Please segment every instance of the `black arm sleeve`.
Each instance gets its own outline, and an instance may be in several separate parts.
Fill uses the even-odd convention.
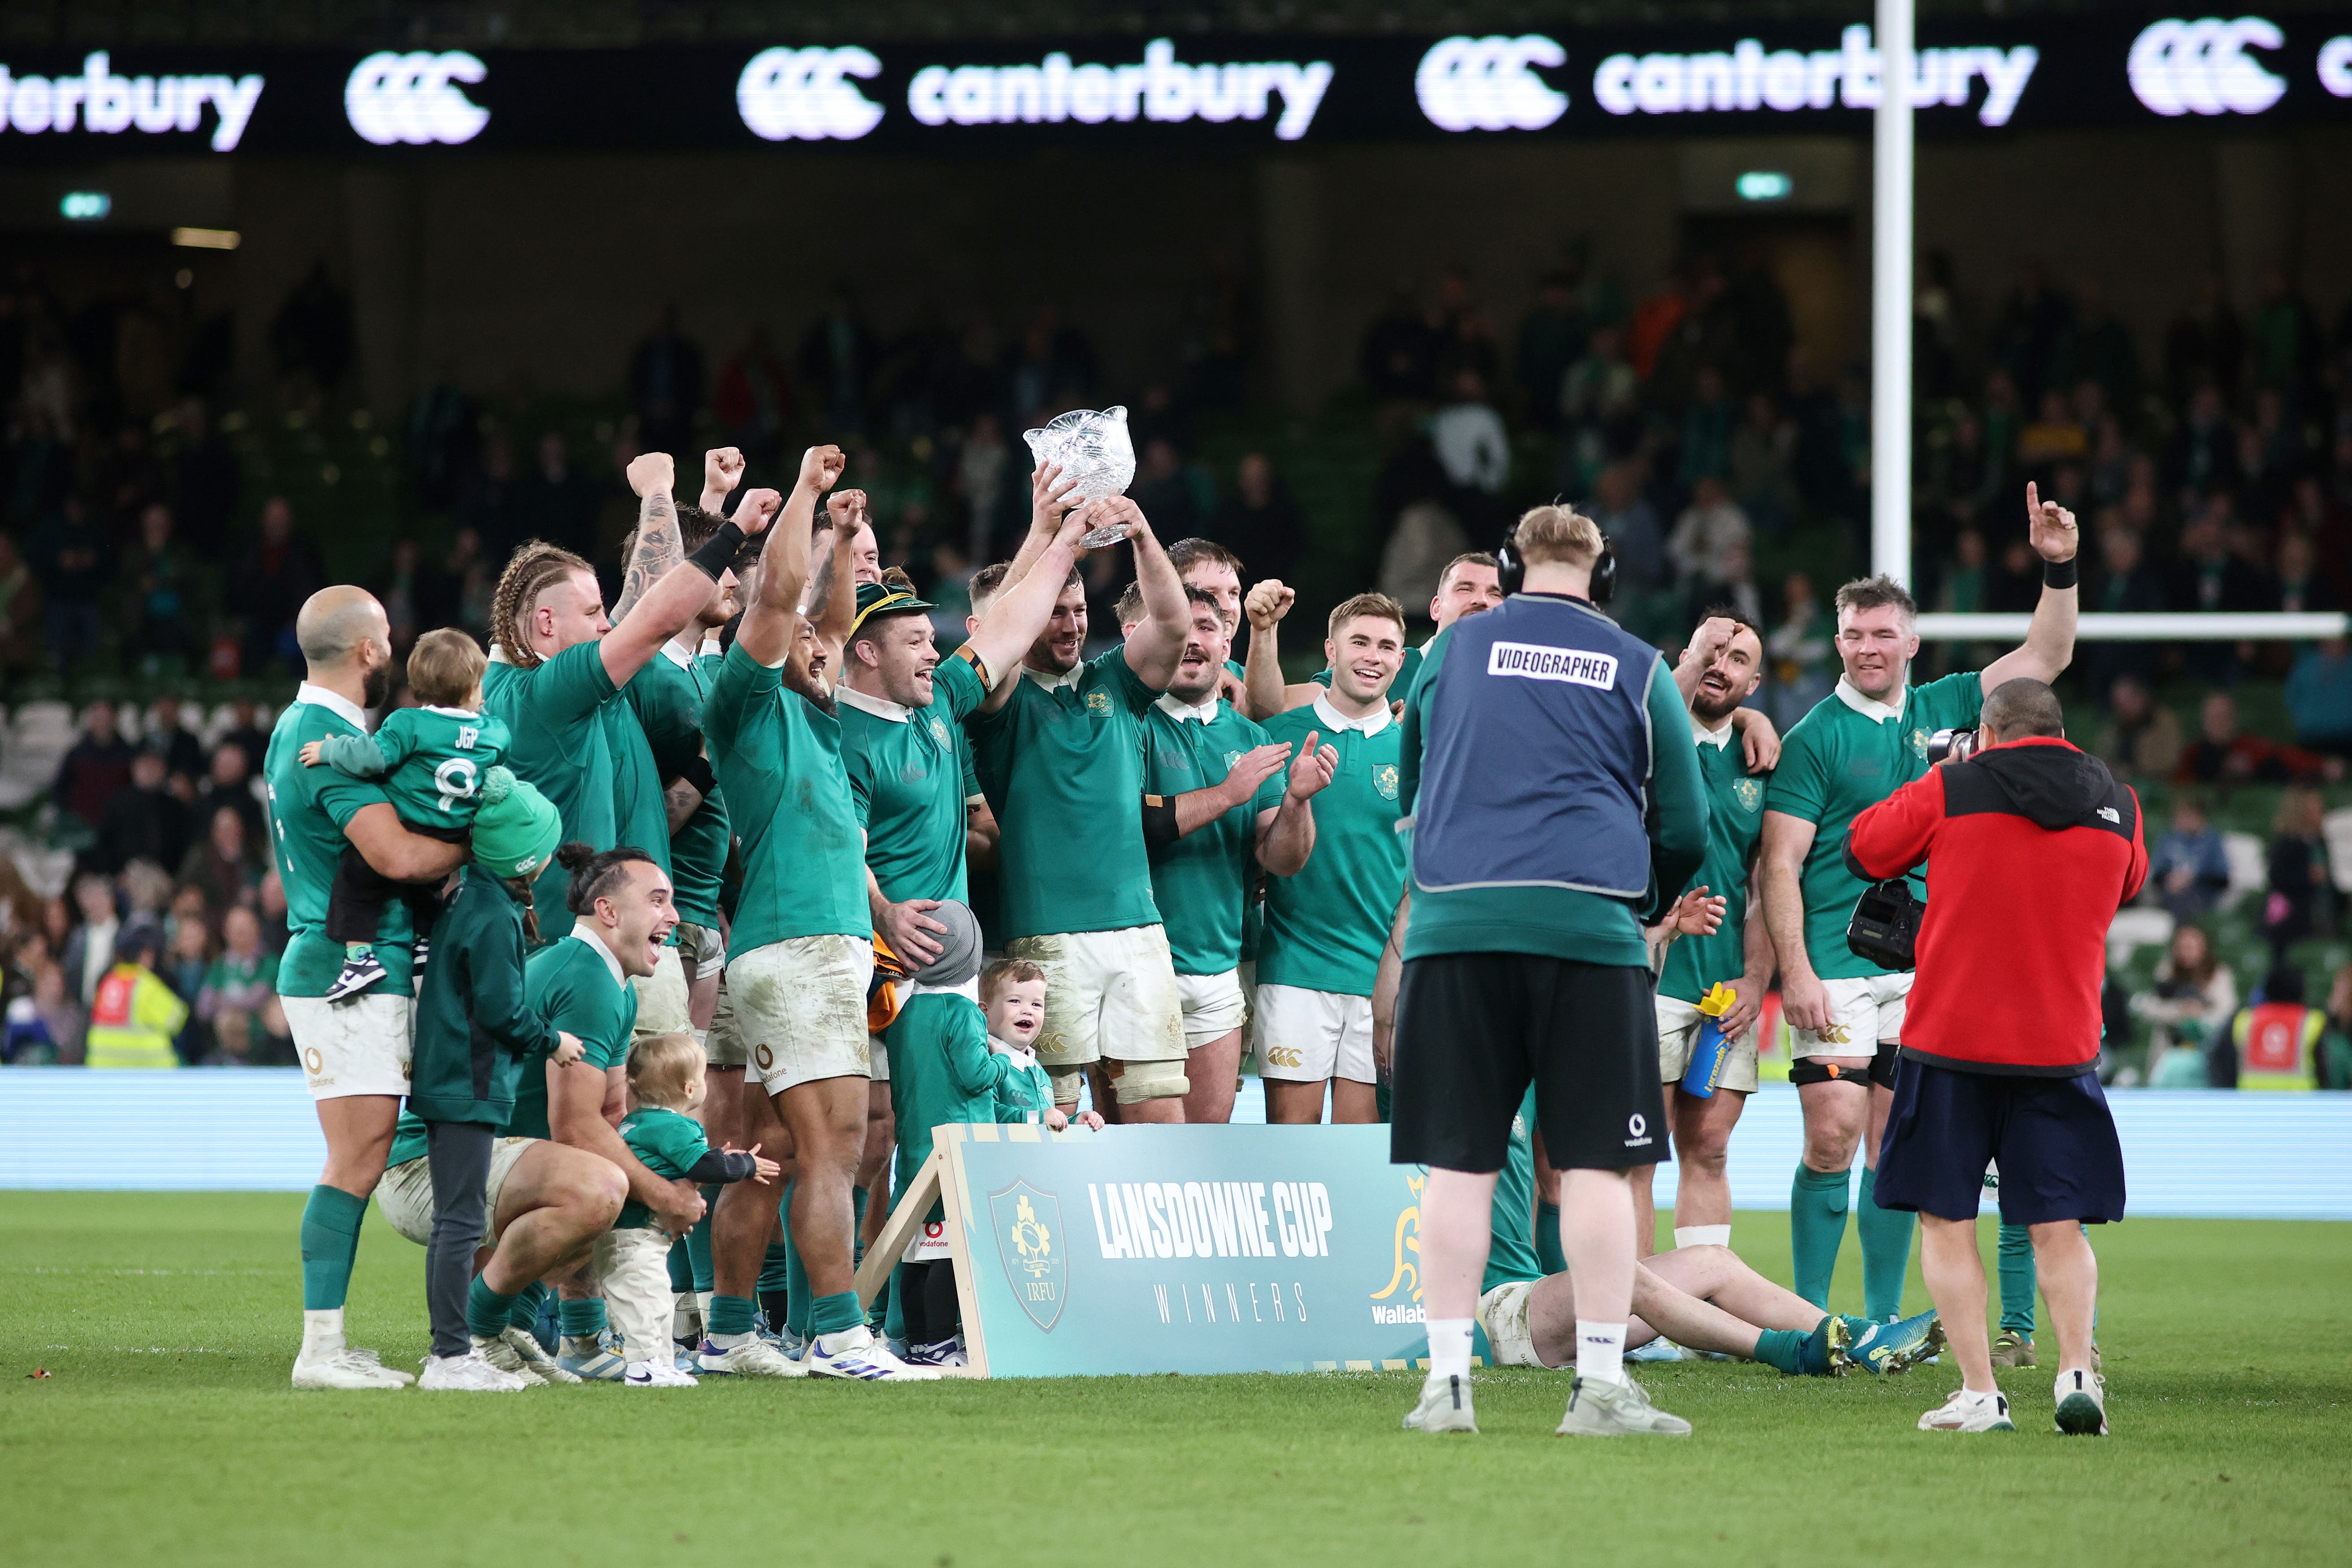
[[[1144,795],[1141,798],[1141,826],[1147,844],[1155,847],[1172,842],[1181,837],[1178,824],[1175,797],[1171,795]]]
[[[688,1173],[688,1179],[698,1184],[731,1184],[751,1177],[756,1173],[756,1157],[749,1152],[708,1150]]]

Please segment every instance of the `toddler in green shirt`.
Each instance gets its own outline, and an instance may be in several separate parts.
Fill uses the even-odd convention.
[[[462,631],[443,627],[419,637],[407,662],[408,684],[423,706],[393,710],[373,735],[338,736],[304,744],[299,756],[305,766],[326,765],[349,777],[379,781],[402,823],[414,832],[447,842],[463,843],[472,825],[482,773],[503,760],[510,740],[505,723],[480,712],[486,657],[475,640]],[[373,868],[354,846],[347,843],[341,852],[326,917],[326,934],[347,947],[342,969],[325,994],[331,1002],[354,997],[387,976],[373,949],[385,905],[395,897],[406,902],[413,921],[415,966],[421,971],[439,903],[439,888],[393,881]]]
[[[711,1150],[695,1116],[704,1102],[707,1086],[705,1048],[689,1033],[673,1032],[643,1038],[633,1047],[627,1065],[628,1110],[617,1130],[633,1154],[656,1175],[702,1184],[729,1184],[750,1178],[766,1185],[781,1172],[777,1162],[761,1157],[757,1144],[748,1151]],[[598,1241],[595,1257],[608,1313],[624,1343],[625,1386],[694,1386],[698,1379],[677,1367],[670,1353],[673,1298],[667,1260],[674,1238],[655,1226],[650,1209],[635,1199],[625,1204],[612,1230]]]
[[[1043,1026],[1047,980],[1041,965],[1026,960],[1003,960],[990,965],[981,977],[980,990],[991,1053],[1011,1058],[1011,1068],[994,1093],[997,1122],[1039,1124],[1050,1131],[1062,1131],[1074,1120],[1090,1129],[1100,1129],[1105,1121],[1098,1112],[1089,1109],[1073,1119],[1055,1105],[1050,1077],[1036,1059],[1033,1045]]]

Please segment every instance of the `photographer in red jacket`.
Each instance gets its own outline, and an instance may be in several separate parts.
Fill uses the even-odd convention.
[[[1916,937],[1916,975],[1902,1032],[1901,1058],[1875,1184],[1880,1206],[1920,1212],[1923,1271],[1965,1381],[1948,1404],[1920,1418],[1921,1430],[2012,1430],[2008,1404],[1994,1384],[1985,1322],[1986,1284],[1976,1237],[1980,1188],[1989,1163],[1998,1160],[2001,1218],[2028,1226],[2060,1346],[2056,1418],[2060,1432],[2105,1434],[2104,1385],[2091,1361],[2097,1266],[2082,1226],[2122,1219],[2126,1194],[2120,1144],[2095,1069],[2100,1043],[2105,933],[2118,908],[2138,892],[2147,869],[2137,797],[2102,764],[2066,742],[2058,698],[2043,682],[2014,679],[1985,696],[1974,752],[1965,750],[1853,819],[1844,848],[1850,868],[1869,879],[1895,879],[1926,860],[1929,896]]]

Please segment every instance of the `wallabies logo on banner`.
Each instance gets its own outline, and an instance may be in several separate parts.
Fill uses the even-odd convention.
[[[1066,1299],[1068,1276],[1058,1198],[1021,1180],[989,1197],[990,1213],[1001,1258],[1016,1301],[1041,1330],[1050,1332],[1057,1323]]]
[[[1374,1309],[1376,1321],[1415,1322],[1423,1321],[1419,1305],[1423,1294],[1419,1263],[1420,1204],[1426,1185],[1426,1173],[1417,1169],[1406,1177],[1407,1199],[1394,1221],[1392,1272],[1385,1286],[1370,1294],[1373,1302],[1391,1302],[1390,1307]]]

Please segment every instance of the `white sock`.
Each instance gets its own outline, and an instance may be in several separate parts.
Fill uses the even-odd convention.
[[[707,1335],[708,1342],[716,1349],[722,1351],[732,1349],[749,1342],[756,1336],[752,1332],[725,1334],[714,1333]]]
[[[1727,1247],[1729,1243],[1730,1226],[1728,1223],[1720,1225],[1677,1226],[1673,1233],[1675,1248],[1711,1245]]]
[[[1622,1360],[1627,1331],[1626,1323],[1602,1323],[1579,1320],[1576,1324],[1577,1347],[1576,1375],[1613,1384],[1623,1380]]]
[[[1471,1318],[1441,1320],[1431,1318],[1425,1323],[1431,1362],[1430,1375],[1436,1378],[1450,1375],[1468,1378],[1475,1320]]]
[[[331,1355],[344,1348],[344,1309],[337,1308],[325,1310],[305,1310],[301,1355],[305,1358]]]
[[[709,1321],[715,1290],[696,1292],[698,1314],[705,1324]]]

